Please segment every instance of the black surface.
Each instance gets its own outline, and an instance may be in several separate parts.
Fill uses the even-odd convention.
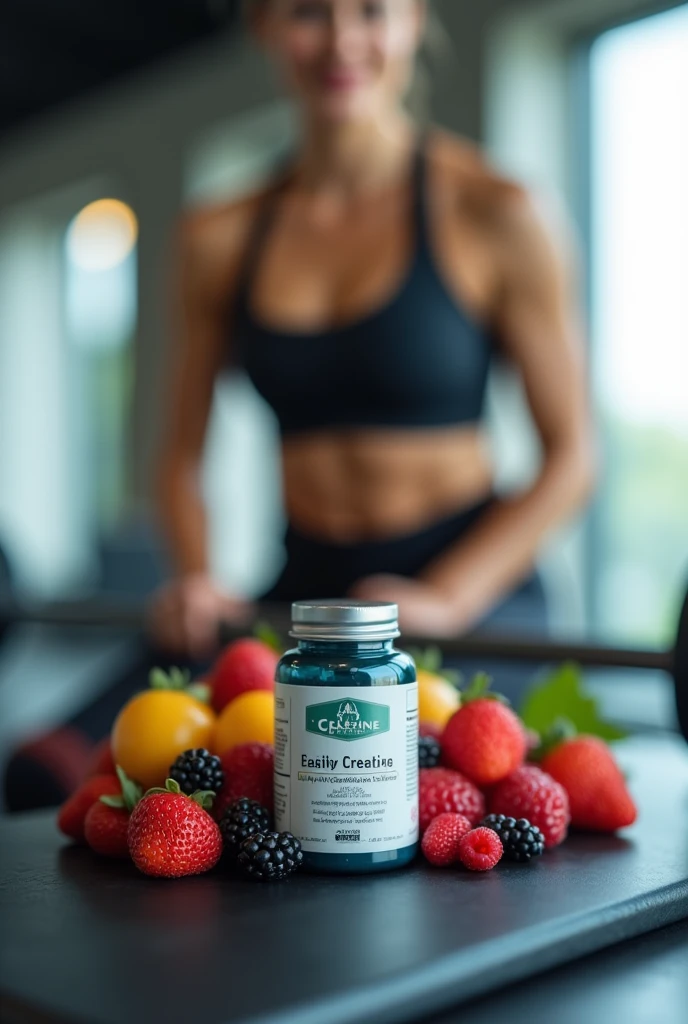
[[[309,1024],[414,1020],[616,942],[688,916],[688,836],[682,828],[688,806],[688,754],[679,739],[633,740],[622,754],[642,809],[641,821],[622,838],[579,835],[531,866],[509,865],[483,876],[418,867],[392,875],[351,879],[300,877],[274,888],[231,880],[220,874],[173,882],[147,880],[132,867],[98,860],[87,851],[63,846],[48,815],[35,815],[1,824],[0,849],[2,858],[0,990],[13,1001],[14,1019],[30,1020],[29,1008],[45,1012],[50,1020],[87,1021],[91,1024],[189,1021]]]
[[[426,1020],[424,1024],[483,1024],[500,1021],[510,1024],[578,1024],[586,1021],[592,1024],[659,1024],[685,1024],[688,1017],[688,921],[684,921],[613,947],[502,990],[493,996],[487,997]]]

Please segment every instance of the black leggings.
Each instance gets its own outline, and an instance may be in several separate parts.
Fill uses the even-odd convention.
[[[338,545],[314,540],[289,527],[286,536],[286,564],[274,586],[263,596],[263,600],[275,603],[286,603],[302,598],[334,597],[345,594],[356,581],[371,574],[386,573],[414,577],[451,545],[468,532],[490,505],[490,501],[442,520],[419,532],[386,541],[369,541],[353,545]],[[46,747],[54,748],[64,733],[64,745],[73,744],[75,734],[94,744],[107,735],[118,711],[132,695],[146,686],[150,669],[156,665],[169,666],[170,658],[154,648],[145,637],[132,640],[130,666],[104,689],[99,697],[81,711],[63,728],[18,751],[11,759],[5,772],[5,805],[10,811],[50,805],[63,799],[65,788],[42,754]],[[539,577],[534,573],[487,615],[481,626],[501,632],[531,633],[541,636],[547,632],[547,612],[544,591]],[[531,675],[530,670],[516,665],[489,663],[484,660],[454,664],[467,676],[481,668],[495,677],[496,687],[516,704]],[[207,665],[189,663],[175,657],[174,663],[189,667],[197,677],[207,669]]]

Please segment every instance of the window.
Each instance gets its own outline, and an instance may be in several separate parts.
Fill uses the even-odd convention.
[[[688,203],[688,4],[603,33],[593,44],[590,60],[591,134],[591,222],[593,377],[603,440],[604,468],[591,530],[593,623],[606,638],[640,644],[671,643],[688,569]]]

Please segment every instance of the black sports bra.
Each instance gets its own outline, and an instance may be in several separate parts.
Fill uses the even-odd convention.
[[[252,312],[250,298],[261,251],[275,219],[281,188],[274,189],[266,199],[253,227],[234,309],[233,343],[241,364],[258,391],[276,413],[282,435],[341,427],[434,427],[477,422],[481,418],[493,346],[488,330],[465,313],[448,291],[437,268],[431,246],[426,203],[427,158],[424,147],[418,147],[413,168],[413,209],[415,245],[412,261],[396,294],[382,307],[355,321],[320,332],[281,331],[265,324]]]

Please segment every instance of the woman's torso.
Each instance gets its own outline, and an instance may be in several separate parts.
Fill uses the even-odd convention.
[[[440,136],[425,145],[415,172],[377,196],[332,209],[290,189],[254,199],[232,309],[232,352],[276,410],[282,429],[284,498],[289,521],[304,533],[344,544],[413,532],[446,515],[480,503],[492,490],[492,470],[480,421],[492,344],[488,328],[496,287],[494,248],[486,218],[491,178],[469,147]]]

